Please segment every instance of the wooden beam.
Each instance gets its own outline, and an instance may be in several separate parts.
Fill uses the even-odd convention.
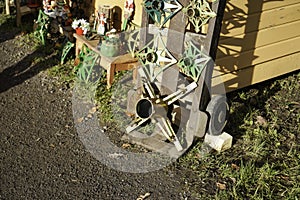
[[[5,0],[6,8],[6,14],[9,15],[10,15],[10,6],[9,8],[10,4],[9,6],[9,0]]]
[[[16,0],[16,23],[17,27],[20,27],[21,23],[21,15],[20,4],[20,0]]]

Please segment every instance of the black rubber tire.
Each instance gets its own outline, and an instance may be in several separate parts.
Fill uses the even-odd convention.
[[[227,122],[229,110],[229,106],[225,95],[215,95],[217,96],[213,96],[208,105],[206,110],[209,114],[210,118],[208,124],[208,134],[213,135],[220,135],[222,132]]]

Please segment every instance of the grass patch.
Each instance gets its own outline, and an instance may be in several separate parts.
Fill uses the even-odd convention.
[[[300,81],[300,73],[298,72],[277,80],[273,80],[260,84],[259,87],[254,86],[229,94],[229,98],[231,106],[230,116],[230,120],[225,130],[234,136],[234,143],[233,147],[225,152],[218,154],[215,151],[203,158],[199,155],[203,152],[200,141],[188,154],[178,160],[180,165],[192,170],[198,177],[199,182],[205,183],[200,186],[213,193],[200,193],[201,189],[195,185],[189,187],[194,189],[194,197],[198,199],[296,199],[300,197],[300,168],[299,164],[300,156],[299,152],[300,148],[300,122],[300,97],[299,93]]]
[[[72,59],[70,60],[69,60],[64,64],[59,64],[55,65],[51,68],[48,71],[48,75],[52,77],[56,77],[62,85],[63,84],[68,85],[71,87],[73,85],[76,75],[74,71],[74,60]]]

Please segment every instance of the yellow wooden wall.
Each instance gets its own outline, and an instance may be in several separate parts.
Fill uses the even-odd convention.
[[[219,43],[219,49],[217,56],[214,80],[215,86],[219,83],[225,83],[227,92],[266,80],[295,70],[300,69],[300,0],[268,0],[264,1],[242,0],[228,0],[226,8],[225,15],[223,20],[222,31]]]
[[[263,81],[295,70],[300,69],[300,0],[227,0],[227,3],[222,28],[217,55],[216,66],[213,77],[213,85],[217,88],[225,84],[227,92]],[[117,8],[123,9],[125,0],[112,0],[108,1],[104,0],[91,0],[97,9],[99,5],[107,4],[115,6]],[[142,0],[135,0],[136,10],[134,21],[137,25],[141,23],[142,5],[141,7]]]

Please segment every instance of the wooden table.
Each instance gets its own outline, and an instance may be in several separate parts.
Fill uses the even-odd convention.
[[[128,70],[136,68],[139,64],[137,58],[132,57],[130,53],[115,57],[108,57],[103,55],[97,47],[99,40],[88,40],[83,36],[82,36],[75,33],[73,35],[76,39],[76,48],[75,53],[77,57],[81,50],[83,45],[85,45],[90,49],[100,55],[100,66],[104,68],[107,72],[107,87],[110,88],[114,79],[114,76],[115,72],[119,71]]]

